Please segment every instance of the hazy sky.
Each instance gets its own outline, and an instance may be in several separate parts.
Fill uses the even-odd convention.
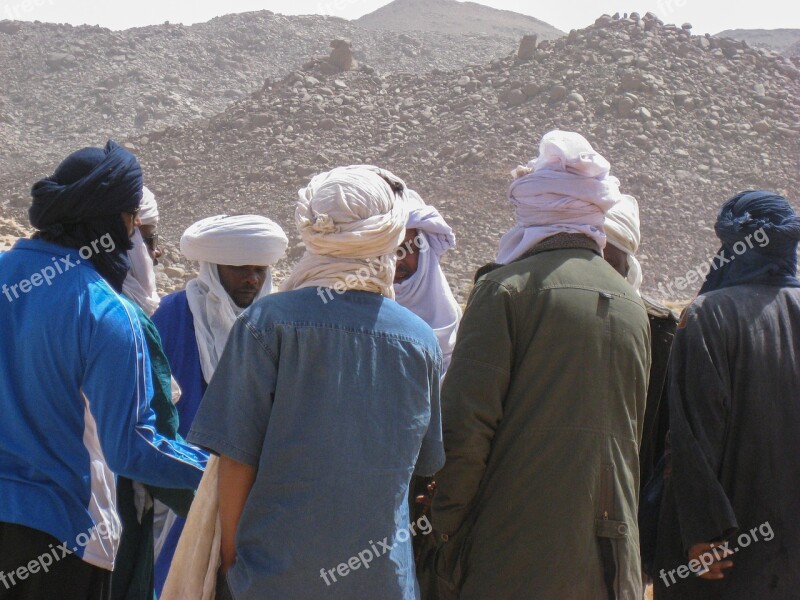
[[[118,0],[0,0],[0,19],[36,20],[77,24],[89,23],[119,29],[167,22],[190,24],[224,14],[265,9],[285,14],[328,14],[350,19],[355,18],[388,4],[388,0],[141,0],[132,3]],[[642,14],[650,10],[665,21],[680,24],[691,21],[695,33],[714,33],[731,28],[800,28],[800,3],[795,0],[748,0],[737,2],[714,0],[630,0],[623,1],[587,0],[536,2],[529,0],[482,0],[482,4],[532,15],[563,30],[587,26],[602,13],[638,11]]]

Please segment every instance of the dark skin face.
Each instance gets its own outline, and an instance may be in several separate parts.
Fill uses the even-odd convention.
[[[623,278],[627,278],[629,268],[627,254],[610,244],[607,244],[603,251],[604,258]]]
[[[248,308],[253,302],[265,283],[268,267],[252,265],[240,266],[217,265],[220,280],[225,290],[239,308]]]
[[[417,271],[419,259],[419,249],[414,241],[418,233],[418,229],[407,229],[405,237],[399,248],[398,247],[396,270],[394,279],[394,283],[399,283],[409,278]]]
[[[145,224],[139,226],[139,230],[143,238],[146,239],[152,237],[156,230],[157,226],[152,224],[144,225]],[[154,265],[158,265],[158,258],[160,258],[162,254],[160,247],[156,246],[152,248],[145,242],[146,247]]]

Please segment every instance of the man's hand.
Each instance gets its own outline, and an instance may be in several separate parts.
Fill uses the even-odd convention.
[[[220,456],[219,476],[218,481],[219,503],[219,513],[221,529],[221,568],[224,575],[232,567],[236,559],[235,535],[244,506],[256,476],[256,471],[253,467],[238,462],[226,456]]]
[[[698,543],[693,545],[689,551],[689,559],[698,561],[708,569],[705,573],[698,574],[698,577],[709,580],[720,580],[724,578],[723,569],[728,569],[733,567],[733,562],[724,559],[734,553],[727,546],[727,542],[713,542],[711,543]]]

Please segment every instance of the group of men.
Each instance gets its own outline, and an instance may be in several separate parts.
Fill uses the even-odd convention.
[[[200,269],[184,290],[160,298],[156,289],[159,210],[135,157],[116,143],[74,152],[33,189],[29,216],[36,233],[0,256],[0,288],[23,290],[0,309],[0,511],[0,599],[167,600],[314,598],[434,600],[643,598],[645,580],[652,577],[656,598],[792,598],[800,584],[793,552],[800,544],[800,529],[792,511],[800,504],[800,469],[793,457],[800,441],[800,281],[796,276],[800,220],[783,197],[764,191],[742,192],[723,205],[715,228],[723,244],[699,294],[678,323],[671,311],[641,295],[640,228],[637,200],[622,193],[608,162],[578,133],[554,131],[543,136],[537,157],[514,171],[509,193],[517,224],[502,237],[496,261],[480,269],[462,315],[439,261],[456,240],[444,217],[391,172],[367,164],[341,167],[315,176],[300,192],[294,220],[306,251],[277,291],[271,268],[285,256],[289,241],[281,226],[261,215],[210,216],[187,228],[179,250]]]

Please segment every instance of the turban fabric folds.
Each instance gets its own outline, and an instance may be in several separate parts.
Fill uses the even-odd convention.
[[[135,156],[114,142],[110,140],[103,149],[89,147],[79,150],[68,156],[57,168],[53,175],[35,183],[31,191],[33,202],[28,212],[31,225],[37,229],[39,238],[73,248],[84,248],[108,235],[114,241],[113,250],[92,252],[91,260],[98,272],[115,290],[120,291],[130,265],[125,253],[133,247],[121,213],[138,209],[142,195],[143,178],[141,168]]]
[[[595,241],[601,250],[605,246],[604,213],[620,200],[619,181],[610,174],[610,166],[607,160],[594,150],[587,140],[577,133],[555,130],[546,134],[541,141],[538,158],[515,170],[516,179],[509,188],[508,199],[515,207],[517,224],[504,235],[500,242],[497,263],[506,264],[515,260],[541,241],[559,233],[574,233],[586,235]]]
[[[628,259],[628,271],[627,280],[637,292],[642,284],[642,273],[641,266],[635,255],[639,247],[641,239],[639,209],[637,201],[634,197],[623,194],[618,202],[606,213],[604,226],[608,244],[612,245],[626,254]]]
[[[307,249],[284,284],[286,290],[315,286],[320,287],[339,287],[379,293],[389,298],[394,298],[393,281],[396,261],[395,254],[404,237],[408,213],[403,193],[405,186],[402,181],[387,171],[371,166],[362,165],[337,168],[313,177],[308,186],[300,190],[295,216],[298,229]]]
[[[440,257],[448,250],[455,247],[455,237],[451,228],[435,208],[426,204],[417,193],[410,189],[405,192],[409,208],[409,215],[406,228],[417,230],[417,250],[419,257],[417,271],[405,280],[394,284],[395,298],[398,303],[412,311],[429,325],[436,335],[443,354],[443,373],[448,368],[452,353],[461,316],[461,309],[454,297],[440,265]]]
[[[785,198],[771,192],[750,190],[740,193],[729,200],[722,206],[715,225],[715,231],[722,244],[717,256],[712,261],[711,269],[699,293],[703,294],[718,289],[749,283],[758,283],[781,286],[800,287],[800,281],[797,277],[797,249],[800,238],[800,220]]]

